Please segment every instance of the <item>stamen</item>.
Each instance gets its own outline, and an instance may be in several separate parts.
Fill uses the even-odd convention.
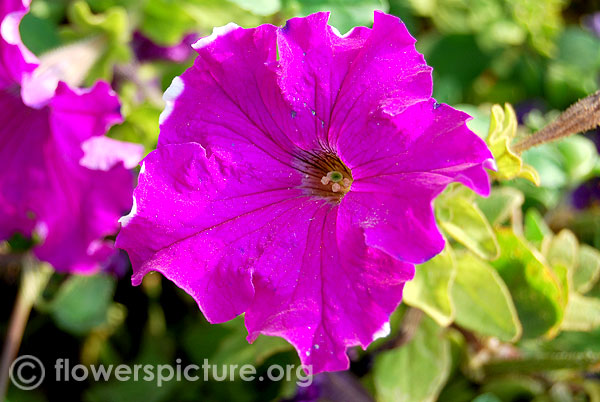
[[[344,178],[342,174],[343,173],[341,173],[337,171],[331,171],[327,173],[327,177],[332,181],[336,183],[340,182]]]
[[[339,203],[350,189],[353,179],[350,169],[344,164],[334,151],[328,150],[320,150],[318,151],[301,151],[296,155],[298,163],[298,169],[306,174],[303,184],[303,187],[307,193],[313,196],[325,199],[333,203]]]

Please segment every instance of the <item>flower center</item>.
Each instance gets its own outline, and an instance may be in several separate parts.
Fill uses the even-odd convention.
[[[309,195],[325,199],[333,203],[339,203],[347,192],[350,190],[353,180],[351,172],[334,152],[326,151],[319,151],[313,152],[307,151],[303,151],[297,157],[297,169],[304,174],[304,178],[302,187]]]

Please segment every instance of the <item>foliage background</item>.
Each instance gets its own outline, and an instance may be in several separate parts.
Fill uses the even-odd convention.
[[[298,389],[293,382],[168,382],[161,387],[145,382],[54,382],[49,377],[39,390],[26,392],[10,388],[10,402],[55,400],[112,401],[274,400],[393,401],[553,401],[600,401],[600,225],[600,131],[595,131],[526,151],[522,161],[507,150],[506,142],[537,130],[576,100],[598,89],[600,74],[600,13],[598,0],[138,0],[33,0],[31,11],[22,22],[21,31],[26,45],[38,55],[74,51],[89,38],[102,38],[98,56],[84,81],[87,85],[100,78],[109,80],[120,95],[126,122],[112,129],[109,136],[145,144],[147,153],[156,145],[162,91],[194,60],[191,52],[183,63],[170,61],[148,41],[167,48],[210,33],[212,28],[233,21],[245,27],[267,22],[281,25],[287,18],[320,10],[331,10],[331,23],[343,32],[356,25],[370,25],[374,8],[400,16],[418,41],[417,47],[434,68],[434,97],[474,115],[471,128],[489,141],[500,164],[491,198],[481,200],[463,187],[451,187],[436,202],[436,215],[450,245],[441,255],[419,267],[417,277],[406,290],[405,303],[392,317],[392,335],[376,342],[366,351],[350,350],[352,365],[348,372],[319,374],[310,388]],[[20,353],[36,355],[47,363],[63,357],[86,364],[172,364],[176,359],[201,365],[205,358],[214,364],[257,364],[263,372],[269,364],[299,364],[293,349],[280,339],[261,337],[253,346],[246,343],[242,318],[220,325],[209,326],[191,298],[158,275],[149,275],[139,288],[130,285],[128,260],[124,256],[110,266],[115,273],[83,277],[53,274],[30,319]],[[8,264],[0,270],[0,330],[4,334],[19,282],[19,264]],[[1,247],[6,254],[21,251],[26,243],[17,238]]]

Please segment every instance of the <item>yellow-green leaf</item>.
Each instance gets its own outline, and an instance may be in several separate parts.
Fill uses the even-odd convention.
[[[499,258],[491,263],[501,276],[510,291],[523,327],[523,338],[534,338],[545,334],[558,326],[562,319],[564,310],[563,292],[556,274],[547,265],[543,257],[523,240],[507,229],[501,229],[496,232],[501,249],[501,254]]]
[[[549,240],[543,247],[544,252],[548,261],[552,266],[560,264],[565,266],[570,270],[574,269],[578,261],[578,249],[579,247],[577,239],[571,231],[567,229],[564,229]]]
[[[522,192],[515,188],[511,187],[496,187],[492,189],[490,196],[486,198],[478,197],[476,200],[477,205],[487,218],[491,225],[496,226],[506,221],[513,215],[516,210],[520,208],[524,201],[524,196]]]
[[[548,227],[539,211],[531,207],[527,212],[525,216],[524,223],[524,235],[527,240],[539,248],[546,237],[552,235],[552,231]]]
[[[570,296],[563,321],[561,324],[561,329],[568,331],[590,331],[600,327],[600,300],[596,298],[586,297],[573,292]]]
[[[449,245],[446,245],[444,251],[437,256],[423,264],[417,265],[414,279],[406,284],[403,294],[403,301],[407,304],[418,308],[422,310],[435,320],[440,326],[448,326],[452,321],[454,317],[454,310],[450,295],[450,289],[455,276],[456,271],[453,253]]]
[[[441,226],[450,236],[482,258],[490,260],[498,257],[499,250],[498,244],[494,233],[484,214],[479,209],[474,202],[467,198],[459,196],[440,197],[440,201],[436,205],[436,210],[439,222]]]
[[[573,282],[573,287],[577,292],[584,293],[588,292],[598,280],[600,276],[600,252],[594,248],[586,245],[581,245],[579,249],[579,258],[577,267],[574,269],[572,278]]]
[[[517,177],[521,177],[528,180],[539,186],[540,180],[539,176],[533,167],[524,164],[520,156],[511,150],[510,146],[513,139],[515,138],[518,124],[516,115],[511,105],[506,103],[504,109],[499,105],[492,105],[491,118],[489,131],[487,139],[487,143],[495,159],[498,168],[497,172],[491,173],[494,177],[500,180],[509,180]]]
[[[456,312],[456,321],[459,325],[483,335],[495,336],[504,341],[514,341],[519,338],[522,328],[509,291],[502,279],[496,271],[484,261],[469,253],[462,253],[457,256],[457,273],[451,293]]]
[[[374,381],[378,400],[384,402],[390,401],[397,402],[432,402],[436,400],[439,393],[448,378],[451,366],[451,359],[450,342],[442,333],[442,329],[432,320],[425,316],[422,320],[416,333],[411,341],[399,348],[381,353],[375,361],[374,372]]]
[[[573,271],[578,263],[578,253],[579,245],[577,239],[573,233],[567,229],[563,229],[557,236],[547,236],[545,241],[542,246],[546,259],[558,278],[562,293],[563,305],[566,307],[571,287]]]

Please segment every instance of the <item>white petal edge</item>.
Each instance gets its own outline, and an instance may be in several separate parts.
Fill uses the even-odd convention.
[[[334,26],[330,25],[330,27],[333,33],[337,35],[338,37],[342,38],[346,38],[350,36],[353,32],[356,27],[352,27],[349,31],[342,35],[338,29]]]
[[[137,214],[137,202],[134,194],[133,199],[132,206],[131,210],[128,215],[121,217],[118,222],[123,226],[121,227],[126,227],[129,223]],[[142,162],[141,168],[140,169],[138,181],[140,179],[145,172],[145,162]]]
[[[373,342],[377,339],[386,337],[390,334],[391,330],[390,324],[389,322],[385,322],[381,329],[380,329],[374,333],[373,338]]]
[[[183,80],[179,76],[173,77],[173,79],[171,84],[165,92],[163,96],[163,100],[165,101],[165,108],[161,113],[159,117],[159,125],[163,124],[172,112],[174,107],[174,103],[177,98],[183,91],[185,86]]]
[[[214,27],[211,35],[201,38],[191,46],[196,50],[204,47],[216,40],[219,36],[223,36],[236,29],[241,27],[236,24],[231,22],[226,25],[219,27]]]

